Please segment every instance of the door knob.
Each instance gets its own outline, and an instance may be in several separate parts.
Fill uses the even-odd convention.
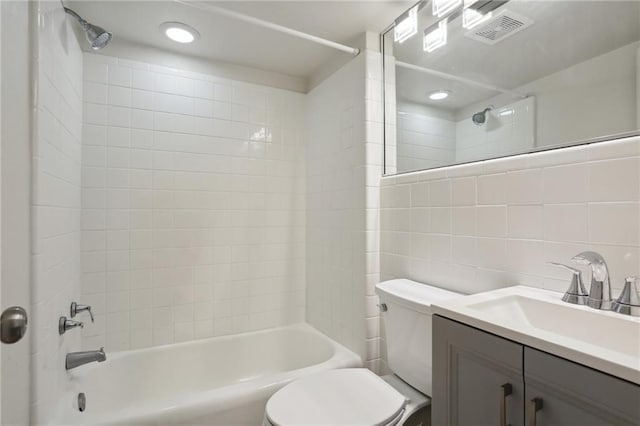
[[[25,310],[22,307],[14,306],[6,309],[0,316],[0,339],[3,343],[12,344],[17,342],[26,334],[28,318]]]

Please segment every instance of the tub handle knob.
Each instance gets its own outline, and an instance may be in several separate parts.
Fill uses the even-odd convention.
[[[81,312],[86,311],[90,314],[91,322],[94,322],[94,318],[92,313],[91,306],[87,305],[81,305],[76,302],[72,302],[71,305],[70,310],[70,314],[71,318],[74,318],[77,314]]]
[[[83,328],[84,324],[82,322],[71,320],[64,316],[61,316],[59,319],[58,331],[60,335],[62,335],[67,331],[74,328],[78,327]]]
[[[381,312],[387,312],[388,308],[386,304],[384,303],[382,303],[377,305],[379,308]]]

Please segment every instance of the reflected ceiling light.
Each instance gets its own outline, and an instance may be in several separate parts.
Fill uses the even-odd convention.
[[[418,6],[415,6],[407,12],[406,17],[401,17],[402,19],[394,25],[394,42],[402,43],[417,33],[418,29],[418,22],[417,18]]]
[[[464,8],[471,8],[484,15],[506,4],[510,0],[465,0],[464,4]]]
[[[451,93],[451,91],[447,90],[436,90],[438,91],[434,91],[429,94],[429,99],[434,100],[443,100],[447,98],[448,98]]]
[[[423,41],[423,47],[424,51],[428,52],[432,52],[437,49],[447,44],[447,21],[446,19],[439,22],[437,28],[427,33],[425,33]]]
[[[167,37],[176,42],[185,44],[186,43],[190,43],[198,39],[200,35],[197,30],[185,24],[177,22],[166,22],[160,25],[161,30]]]
[[[471,8],[468,8],[463,11],[462,24],[465,29],[471,29],[475,27],[481,23],[489,19],[494,15],[490,12],[483,14]]]
[[[433,10],[433,15],[438,17],[442,17],[460,6],[463,0],[432,0]]]

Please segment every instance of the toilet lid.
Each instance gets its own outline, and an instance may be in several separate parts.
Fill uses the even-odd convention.
[[[300,379],[289,384],[278,391],[267,401],[266,414],[270,422],[276,426],[319,425],[379,426],[387,424],[399,416],[406,403],[406,398],[382,379],[367,369],[361,368],[331,370]]]

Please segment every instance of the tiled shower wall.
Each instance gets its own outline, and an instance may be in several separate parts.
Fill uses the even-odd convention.
[[[60,4],[50,2],[38,2],[38,40],[37,63],[34,69],[38,89],[35,101],[33,158],[32,169],[33,198],[32,213],[32,240],[33,262],[32,305],[30,323],[32,349],[31,424],[48,423],[60,395],[67,386],[68,377],[63,368],[65,353],[80,350],[80,334],[75,330],[62,336],[58,335],[58,317],[68,314],[70,303],[80,294],[80,231],[81,175],[82,77],[83,70],[82,53],[69,22]]]
[[[536,129],[535,114],[535,97],[531,96],[508,104],[503,104],[499,107],[487,112],[485,124],[479,126],[474,123],[471,116],[458,117],[455,127],[455,160],[443,165],[449,165],[455,162],[461,163],[503,156],[515,153],[528,152],[535,148],[535,133]]]
[[[399,170],[405,172],[443,166],[454,162],[456,155],[456,123],[452,112],[447,112],[434,111],[427,107],[413,104],[404,103],[398,105],[396,120],[396,160]]]
[[[382,96],[381,59],[379,53],[366,50],[318,86],[308,94],[307,148],[307,319],[310,324],[360,355],[368,367],[377,372],[379,352],[379,319],[373,289],[379,278],[378,223],[379,181],[382,171]]]
[[[248,331],[302,321],[305,317],[305,179],[303,134],[305,97],[295,93],[105,56],[85,54],[82,192],[82,302],[94,306],[97,321],[83,330],[83,346],[90,349],[103,345],[109,352]]]
[[[365,315],[365,295],[364,251],[365,247],[364,196],[364,111],[365,86],[364,81],[365,64],[364,55],[359,55],[311,91],[308,96],[307,138],[308,142],[307,155],[307,318],[308,322],[322,332],[360,355],[365,356],[365,332],[362,319]]]
[[[571,275],[566,271],[545,263],[551,261],[571,264],[570,258],[581,251],[590,250],[600,252],[608,263],[615,297],[620,293],[626,276],[640,275],[640,139],[632,138],[486,161],[382,179],[381,259],[382,278],[403,277],[466,293],[473,293],[517,284],[566,291]]]

